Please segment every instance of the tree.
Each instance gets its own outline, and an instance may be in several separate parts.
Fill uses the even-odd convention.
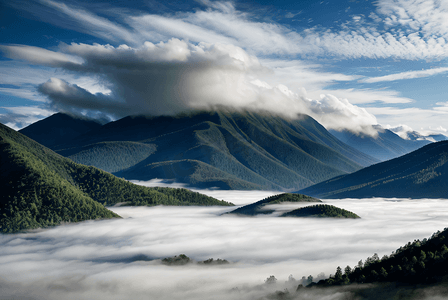
[[[278,281],[277,280],[274,275],[272,275],[265,280],[265,284],[274,284]]]
[[[344,270],[344,275],[348,276],[350,275],[352,271],[351,267],[347,265],[345,269]]]
[[[361,270],[362,269],[364,264],[363,263],[362,258],[358,263],[357,268]]]
[[[342,280],[342,270],[340,266],[338,266],[336,270],[335,277],[334,275],[335,280],[339,281]]]
[[[379,275],[382,280],[386,280],[388,276],[388,274],[384,267],[383,266],[380,270],[380,274]]]

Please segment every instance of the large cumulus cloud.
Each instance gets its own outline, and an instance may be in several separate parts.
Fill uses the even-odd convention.
[[[137,114],[158,115],[171,115],[196,110],[216,110],[222,107],[240,110],[267,111],[293,119],[299,114],[308,114],[314,117],[326,127],[338,129],[346,128],[356,132],[364,131],[365,126],[377,123],[375,117],[346,100],[330,95],[324,95],[318,100],[309,99],[304,89],[299,89],[300,82],[290,83],[296,90],[280,83],[276,75],[276,70],[265,66],[254,56],[234,45],[217,43],[213,44],[204,43],[194,44],[174,38],[157,44],[146,42],[140,47],[101,45],[74,44],[60,46],[60,52],[24,46],[2,46],[2,50],[12,58],[26,60],[31,63],[59,68],[66,71],[90,77],[103,86],[107,93],[94,93],[77,85],[55,77],[40,85],[38,90],[49,99],[49,106],[54,110],[93,116],[116,118]]]

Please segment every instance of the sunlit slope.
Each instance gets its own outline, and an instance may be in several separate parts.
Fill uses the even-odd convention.
[[[42,120],[36,122],[20,130],[19,132],[25,135],[43,145],[50,148],[54,148],[59,144],[64,144],[81,135],[92,130],[97,129],[101,126],[100,122],[93,120],[74,116],[62,113],[57,113]]]
[[[448,198],[448,141],[441,142],[433,143],[401,157],[371,166],[354,173],[334,178],[299,191],[299,193],[321,198],[357,198],[380,197],[419,198]]]
[[[390,130],[373,127],[373,129],[378,131],[378,135],[374,137],[366,135],[355,134],[347,130],[339,132],[338,131],[330,130],[331,133],[346,144],[356,149],[381,161],[389,160],[406,154],[424,146],[432,142],[425,140],[405,140]]]
[[[109,205],[123,202],[130,205],[231,205],[229,203],[183,189],[155,188],[149,188],[135,185],[96,168],[78,164],[58,154],[23,135],[1,124],[0,126],[0,232],[11,232],[60,224],[62,222],[74,222],[92,219],[110,218],[119,216],[105,208],[103,204]]]
[[[134,165],[124,164],[114,166],[116,175],[129,179],[147,180],[154,178],[172,179],[202,187],[217,187],[233,189],[299,189],[338,175],[350,173],[378,161],[344,144],[332,135],[313,119],[305,115],[296,120],[288,120],[274,115],[243,112],[222,112],[202,113],[172,117],[128,117],[107,124],[98,129],[83,135],[55,150],[72,158],[77,162],[101,167],[101,161],[108,157],[112,160],[123,152],[118,146],[107,155],[95,158],[91,152],[85,152],[86,147],[99,147],[100,143],[108,142],[109,148],[115,143],[124,141],[150,145],[154,151]]]

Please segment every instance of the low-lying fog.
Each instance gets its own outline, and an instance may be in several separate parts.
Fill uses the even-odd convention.
[[[286,282],[291,274],[296,280],[309,275],[316,277],[334,273],[337,266],[356,265],[358,261],[376,253],[381,257],[409,241],[429,237],[432,233],[445,227],[448,220],[448,206],[446,200],[378,199],[361,199],[325,200],[323,201],[354,212],[362,218],[354,220],[328,219],[279,218],[271,216],[243,217],[222,214],[235,208],[223,207],[112,207],[113,211],[121,215],[124,219],[82,222],[29,233],[10,235],[0,235],[0,298],[39,299],[258,299],[264,297],[268,292],[288,288],[291,292],[295,290],[297,282]],[[277,193],[254,191],[224,191],[208,190],[203,193],[240,205],[254,202]],[[158,259],[183,254],[197,261],[213,258],[227,259],[232,264],[208,266],[201,265],[171,266],[162,265]],[[263,283],[272,274],[278,279],[277,284],[269,285]],[[293,209],[308,204],[288,204],[288,208]]]

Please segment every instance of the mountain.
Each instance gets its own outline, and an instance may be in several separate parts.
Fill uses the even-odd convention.
[[[447,198],[448,194],[448,141],[440,141],[442,142],[432,143],[408,154],[397,158],[368,167],[354,173],[333,178],[299,191],[297,192],[319,198],[357,198],[380,197],[419,198]]]
[[[309,116],[303,115],[294,120],[287,119],[267,113],[236,112],[220,111],[211,113],[201,112],[186,115],[153,117],[135,116],[124,118],[83,134],[52,149],[60,154],[70,158],[79,163],[95,166],[129,180],[149,180],[155,178],[172,179],[200,187],[218,187],[224,189],[261,189],[292,190],[302,188],[332,177],[353,172],[378,161],[373,158],[347,146],[332,135],[322,126]]]
[[[48,148],[53,148],[59,144],[63,144],[68,142],[74,138],[80,135],[95,129],[98,129],[102,125],[100,122],[86,118],[78,117],[62,113],[56,113],[49,117],[34,123],[18,131]]]
[[[234,205],[229,203],[183,189],[157,188],[149,188],[133,184],[94,167],[89,167],[75,163],[69,159],[57,154],[27,137],[1,124],[0,126],[0,232],[11,232],[55,225],[65,222],[75,222],[92,219],[116,218],[120,217],[103,206],[120,203],[132,205]]]
[[[410,128],[406,126],[400,126],[392,128],[389,129],[403,138],[409,140],[414,140],[412,141],[421,140],[427,140],[431,142],[435,142],[439,141],[448,140],[448,138],[446,135],[433,133],[434,134],[426,134],[426,135],[419,132],[415,131]]]
[[[406,132],[406,135],[409,140],[416,141],[426,140],[431,141],[441,141],[446,140],[448,139],[445,135],[441,134],[434,134],[424,135],[416,131],[408,131],[410,132]]]
[[[275,195],[264,199],[251,204],[240,207],[226,214],[234,214],[252,216],[260,214],[269,214],[275,211],[266,209],[265,210],[264,206],[269,205],[290,202],[322,202],[321,200],[311,197],[305,195],[288,193],[281,194]]]
[[[336,207],[332,205],[322,204],[317,205],[308,206],[296,209],[292,211],[282,214],[281,217],[308,217],[329,218],[349,218],[356,219],[360,217],[354,213],[347,210]]]
[[[380,126],[373,126],[373,129],[379,133],[376,137],[363,134],[355,134],[347,130],[340,131],[330,130],[331,133],[340,140],[350,146],[356,149],[381,161],[389,160],[401,156],[424,146],[432,142],[425,140],[419,140],[415,139],[411,140],[404,139],[390,130],[381,128]]]

